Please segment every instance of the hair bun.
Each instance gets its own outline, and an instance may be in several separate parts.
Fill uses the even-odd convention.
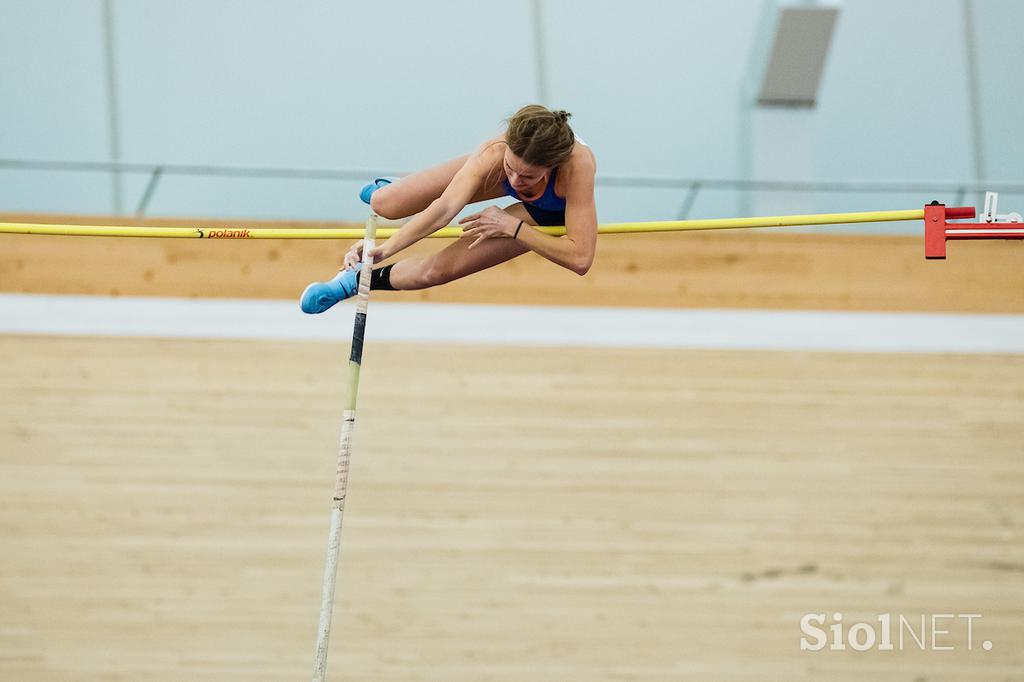
[[[560,123],[566,123],[571,115],[569,112],[562,110],[557,111],[553,112],[557,121]]]

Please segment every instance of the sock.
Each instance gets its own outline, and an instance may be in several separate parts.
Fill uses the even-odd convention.
[[[371,271],[370,290],[397,290],[390,284],[390,274],[393,264]]]

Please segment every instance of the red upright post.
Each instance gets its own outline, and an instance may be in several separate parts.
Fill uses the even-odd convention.
[[[1024,224],[1017,213],[987,218],[985,222],[970,222],[948,223],[950,219],[955,220],[974,219],[977,213],[975,207],[947,207],[937,202],[924,206],[925,234],[925,254],[927,259],[944,259],[946,255],[946,240],[976,240],[981,239],[1024,240]]]
[[[927,259],[946,259],[946,206],[934,201],[924,207],[925,235],[925,255]]]

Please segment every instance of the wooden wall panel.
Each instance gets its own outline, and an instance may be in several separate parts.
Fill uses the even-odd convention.
[[[600,237],[597,262],[583,279],[532,254],[478,275],[433,290],[385,295],[403,301],[671,307],[924,311],[1024,312],[1024,242],[951,242],[947,261],[925,261],[922,237],[797,234],[783,230],[746,230],[681,234],[613,235]],[[198,297],[297,298],[307,283],[333,274],[350,242],[282,240],[227,241],[61,237],[0,235],[0,291]],[[426,255],[445,246],[444,240],[426,240],[409,250],[410,255]],[[4,220],[64,222],[69,218],[57,216],[6,216]],[[235,225],[239,222],[202,220],[192,224]],[[109,219],[77,217],[74,222],[106,223]],[[190,224],[181,219],[149,222],[153,224]],[[247,226],[281,225],[276,223],[245,222]]]

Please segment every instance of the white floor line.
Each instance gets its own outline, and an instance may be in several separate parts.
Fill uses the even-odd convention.
[[[367,342],[440,343],[557,346],[810,350],[863,352],[1024,353],[1024,315],[665,309],[648,309],[399,303],[371,301],[367,329]],[[304,315],[293,301],[194,299],[0,294],[0,333],[11,334],[142,336],[146,337],[291,340],[306,341],[349,341],[352,333],[353,307],[349,302],[317,316]]]

